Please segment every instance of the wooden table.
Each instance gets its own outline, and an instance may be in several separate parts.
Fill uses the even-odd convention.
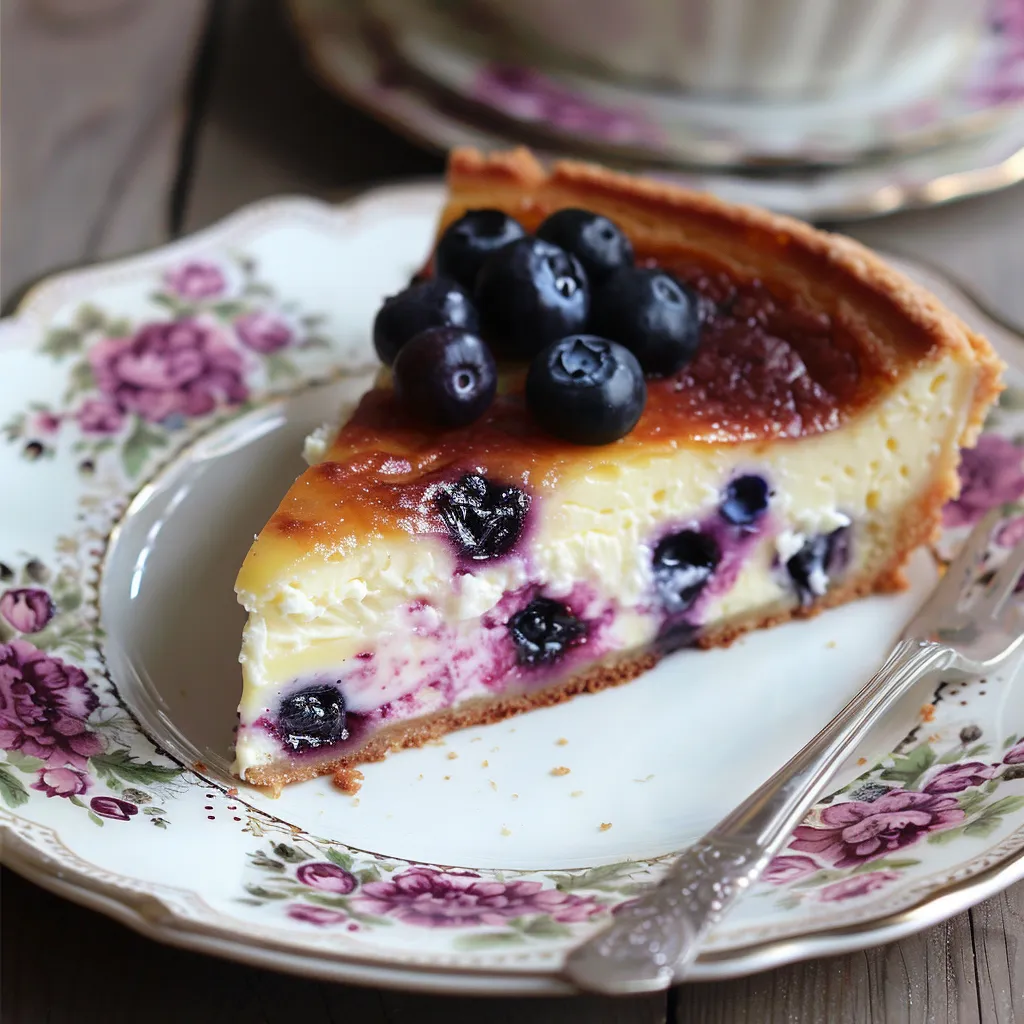
[[[4,0],[0,28],[3,38],[3,230],[0,285],[8,303],[28,280],[52,269],[145,247],[208,223],[250,201],[276,192],[305,192],[333,198],[373,182],[439,172],[442,162],[320,90],[303,68],[299,49],[275,0]],[[1024,1020],[1024,883],[937,927],[889,946],[837,958],[798,964],[737,981],[683,986],[669,995],[629,1000],[472,1000],[420,996],[315,983],[159,946],[94,913],[64,902],[4,871],[2,878],[2,981],[0,1017],[7,1024],[115,1022],[352,1022],[574,1022],[764,1024],[768,1022],[932,1022],[1006,1024]],[[1024,324],[1024,186],[994,196],[848,227],[871,244],[918,256],[953,273],[1006,317]]]

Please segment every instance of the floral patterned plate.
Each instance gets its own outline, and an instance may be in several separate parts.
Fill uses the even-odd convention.
[[[619,82],[595,69],[574,68],[546,51],[542,42],[527,41],[477,0],[449,0],[443,5],[424,4],[418,0],[369,0],[370,30],[378,48],[392,53],[423,90],[506,122],[509,132],[530,133],[554,146],[594,149],[601,160],[616,154],[659,166],[754,167],[782,165],[841,165],[873,157],[917,151],[994,128],[1024,100],[1024,18],[1019,0],[989,0],[987,18],[978,40],[970,39],[950,70],[949,53],[937,61],[901,62],[898,73],[851,95],[775,102],[762,99],[716,98]],[[302,0],[331,16],[322,0]]]
[[[657,176],[685,187],[711,191],[731,201],[757,205],[810,220],[848,219],[875,216],[907,208],[924,207],[998,190],[1024,179],[1024,112],[1009,116],[996,130],[951,144],[846,166],[747,174],[689,168],[656,171]],[[489,149],[529,142],[538,153],[549,158],[581,155],[577,142],[530,137],[523,125],[486,115],[482,105],[471,109],[424,87],[421,79],[413,78],[385,38],[365,31],[356,6],[331,0],[290,0],[290,8],[315,70],[326,85],[416,142],[442,150],[461,145]],[[623,122],[617,113],[559,95],[541,97],[548,106],[558,103],[562,117],[620,130]],[[601,161],[651,172],[651,160],[629,160],[602,151]],[[1005,87],[1019,96],[1020,86],[1009,74]],[[1024,54],[1014,54],[1013,62],[1018,71],[1024,68]]]
[[[357,396],[373,368],[367,328],[380,297],[403,284],[427,248],[441,198],[439,186],[382,189],[340,208],[291,199],[257,205],[205,232],[140,257],[63,275],[35,287],[0,334],[0,857],[28,878],[169,942],[308,975],[440,991],[514,993],[566,992],[557,970],[568,949],[659,875],[664,863],[794,752],[858,687],[936,578],[935,556],[922,552],[912,565],[912,589],[750,637],[728,651],[680,653],[630,685],[450,738],[369,767],[360,796],[348,798],[322,779],[293,788],[276,801],[235,781],[228,770],[241,622],[231,583],[250,540],[299,468],[302,437]],[[945,917],[1024,876],[1024,693],[1019,682],[994,678],[965,685],[920,687],[862,747],[761,883],[710,938],[695,974],[708,979],[885,941]],[[1004,545],[1024,532],[1022,373],[1014,368],[1011,391],[966,465],[964,497],[950,510],[945,550],[990,502],[1007,509]],[[1019,342],[929,270],[905,266],[994,341],[1017,368]]]

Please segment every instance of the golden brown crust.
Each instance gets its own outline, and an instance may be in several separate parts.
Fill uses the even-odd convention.
[[[891,368],[893,374],[950,354],[978,370],[974,400],[965,422],[961,445],[974,444],[987,409],[1002,389],[1001,378],[1005,366],[985,339],[972,331],[925,289],[888,265],[871,250],[849,238],[816,229],[802,221],[657,181],[614,172],[593,164],[560,160],[547,172],[527,149],[486,154],[470,149],[454,149],[448,163],[449,202],[442,213],[440,230],[472,206],[491,205],[506,209],[532,228],[555,209],[575,204],[613,218],[640,249],[666,253],[710,254],[730,265],[739,275],[754,275],[787,288],[853,331],[867,356]]]

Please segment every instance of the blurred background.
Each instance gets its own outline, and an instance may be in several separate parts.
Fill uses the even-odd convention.
[[[546,156],[571,154],[650,173],[875,238],[868,219],[1006,189],[1024,176],[1024,0],[212,0],[3,0],[3,244],[0,285],[7,299],[35,276],[64,264],[111,255],[207,224],[253,199],[280,192],[310,192],[335,199],[370,183],[437,173],[448,146],[529,144]],[[974,265],[968,237],[952,269]],[[1002,205],[991,221],[1007,230]]]

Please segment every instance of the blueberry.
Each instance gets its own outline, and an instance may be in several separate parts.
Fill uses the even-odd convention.
[[[536,597],[524,608],[509,619],[508,628],[517,651],[517,663],[532,666],[551,664],[563,656],[568,649],[578,644],[586,637],[587,625],[574,616],[565,605],[548,598]]]
[[[461,329],[449,327],[439,327],[420,332],[399,351],[393,367],[395,393],[400,403],[417,417],[431,424],[449,427],[464,426],[479,418],[492,403],[497,387],[497,371],[493,356],[479,337]]]
[[[700,336],[699,302],[695,294],[665,271],[654,268],[628,267],[614,272],[594,297],[591,326],[595,332],[619,342],[634,353],[647,373],[662,376],[674,373],[691,360],[697,349]]]
[[[336,685],[324,684],[306,688],[285,698],[281,703],[278,715],[277,727],[285,743],[294,751],[314,749],[347,739],[345,702]]]
[[[461,554],[468,558],[480,561],[498,558],[512,549],[521,536],[531,499],[525,492],[514,486],[497,484],[478,474],[468,474],[441,492],[438,498],[438,505],[443,522]]]
[[[848,557],[849,527],[843,527],[829,534],[821,534],[808,538],[800,549],[787,560],[786,569],[797,591],[801,606],[807,606],[827,592],[830,573],[840,570]]]
[[[559,246],[576,257],[584,269],[592,286],[596,287],[618,269],[633,266],[634,252],[630,241],[617,225],[606,217],[584,209],[566,208],[551,214],[536,231],[538,237]]]
[[[479,209],[468,211],[461,217],[448,226],[437,243],[434,256],[435,270],[438,275],[451,278],[471,292],[475,286],[477,275],[486,257],[499,248],[523,236],[525,232],[521,225],[506,213],[496,209]]]
[[[388,297],[378,312],[373,325],[373,341],[378,356],[385,365],[391,365],[402,347],[415,335],[434,327],[452,326],[474,333],[480,328],[476,310],[468,293],[452,280],[445,278],[433,278],[412,285],[396,295]]]
[[[770,492],[767,481],[758,475],[744,475],[730,482],[726,489],[725,496],[720,511],[722,518],[733,525],[744,526],[751,525],[759,519],[767,509]]]
[[[586,275],[576,258],[550,243],[531,236],[512,242],[489,256],[480,270],[475,293],[484,336],[514,356],[528,358],[555,340],[584,329],[590,309],[590,294]]]
[[[653,556],[653,571],[655,587],[667,611],[672,614],[682,613],[691,607],[712,576],[720,561],[720,549],[713,538],[694,530],[685,530],[665,537],[658,543]]]
[[[549,433],[577,444],[588,445],[607,444],[629,433],[639,420],[646,403],[647,391],[642,369],[636,359],[628,350],[613,342],[592,335],[573,335],[556,342],[534,357],[528,372],[525,387],[526,401],[534,418]]]

